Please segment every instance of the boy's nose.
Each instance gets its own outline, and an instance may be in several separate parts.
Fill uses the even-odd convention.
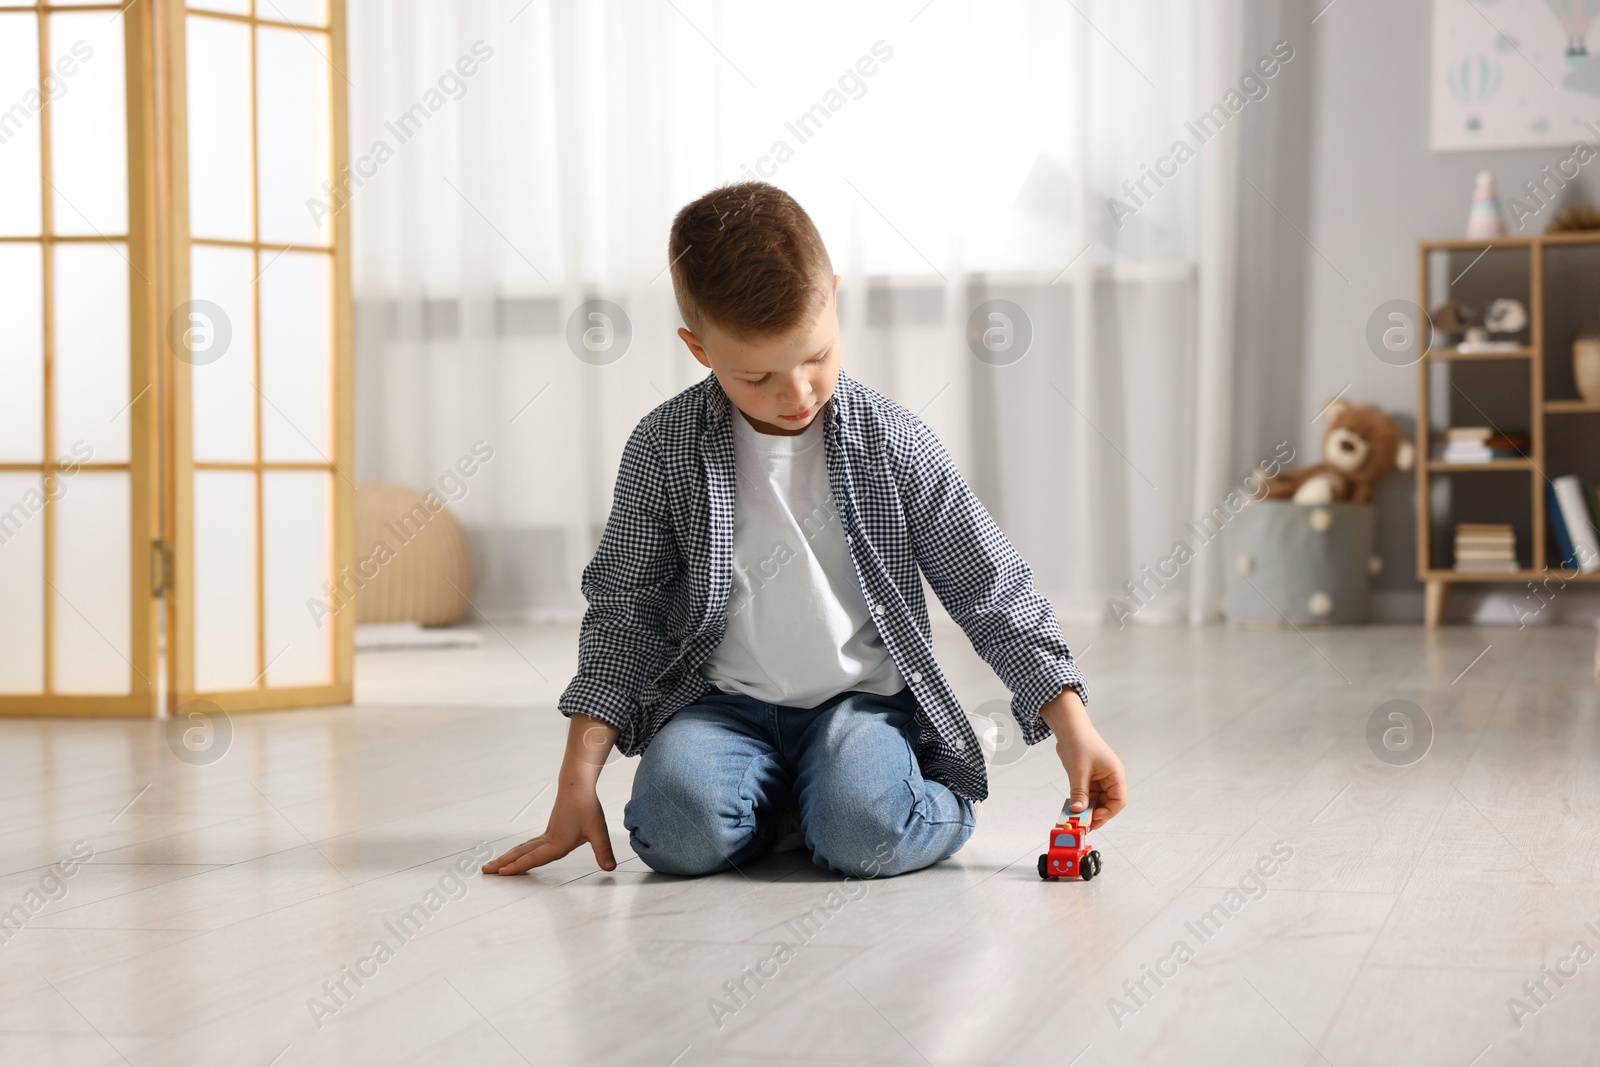
[[[787,387],[780,392],[779,399],[784,402],[791,402],[802,408],[809,405],[809,399],[813,394],[807,382],[803,380],[798,383],[792,382],[788,383]]]

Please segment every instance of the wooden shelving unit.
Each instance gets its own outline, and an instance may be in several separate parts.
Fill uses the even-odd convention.
[[[1569,335],[1575,323],[1600,322],[1600,231],[1475,240],[1453,239],[1418,243],[1419,305],[1432,310],[1447,298],[1481,305],[1497,295],[1518,298],[1527,306],[1530,321],[1522,346],[1496,352],[1463,352],[1448,346],[1429,350],[1417,363],[1419,399],[1416,429],[1417,578],[1425,583],[1427,626],[1440,624],[1451,584],[1492,582],[1520,584],[1558,575],[1561,581],[1600,581],[1600,573],[1574,575],[1550,564],[1545,486],[1550,479],[1572,472],[1568,466],[1552,471],[1547,453],[1547,420],[1584,420],[1600,414],[1600,404],[1553,393],[1549,366],[1565,368],[1570,356]],[[1525,378],[1529,406],[1522,424],[1496,426],[1506,432],[1526,431],[1532,442],[1525,457],[1472,464],[1450,464],[1434,458],[1434,437],[1448,427],[1432,420],[1441,402],[1448,411],[1463,403],[1482,416],[1485,412],[1472,395],[1454,381],[1454,366],[1485,368],[1502,362],[1506,384]],[[1519,569],[1511,573],[1471,573],[1456,571],[1442,545],[1457,516],[1433,510],[1434,491],[1441,479],[1520,474],[1527,476],[1526,508],[1510,492],[1490,496],[1500,515],[1486,514],[1481,493],[1470,521],[1510,521],[1519,528]],[[1576,275],[1592,271],[1597,281],[1584,298],[1561,292]],[[1587,255],[1581,272],[1553,270],[1552,256]],[[1447,376],[1461,400],[1432,391],[1432,379]],[[1578,431],[1593,441],[1600,457],[1600,421],[1582,424]],[[1594,468],[1577,472],[1588,481],[1600,479],[1600,460]],[[1497,421],[1486,416],[1463,424],[1492,425]],[[1504,395],[1479,397],[1487,403],[1505,403]],[[1556,378],[1557,392],[1571,380],[1568,376]],[[1527,531],[1526,549],[1520,544],[1521,528]]]

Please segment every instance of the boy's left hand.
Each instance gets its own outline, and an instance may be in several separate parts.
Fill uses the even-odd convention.
[[[1055,736],[1057,753],[1069,777],[1070,787],[1069,810],[1076,813],[1092,807],[1090,828],[1098,828],[1117,814],[1126,804],[1126,772],[1121,762],[1093,725],[1082,701],[1074,690],[1064,687],[1060,694],[1040,708],[1040,715]]]

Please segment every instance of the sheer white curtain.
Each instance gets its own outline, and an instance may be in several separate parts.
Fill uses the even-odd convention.
[[[648,409],[704,375],[680,342],[665,251],[671,217],[683,203],[718,185],[758,175],[791,191],[817,221],[842,280],[843,364],[850,373],[907,405],[936,429],[1067,618],[1100,619],[1125,580],[1156,564],[1244,471],[1232,471],[1225,397],[1230,380],[1236,137],[1218,136],[1158,184],[1146,174],[1236,75],[1240,23],[1235,0],[1227,4],[914,0],[901,4],[666,2],[352,0],[350,7],[351,154],[359,169],[348,196],[356,249],[358,470],[362,480],[431,486],[481,439],[495,450],[454,506],[476,547],[479,608],[489,615],[566,615],[582,610],[577,581],[607,513],[616,460],[628,431]],[[569,315],[589,298],[623,307],[633,334],[625,355],[603,366],[576,358],[565,339]],[[1139,612],[1139,621],[1209,616],[1216,560],[1201,556]],[[968,319],[988,300],[1010,301],[1032,339],[1025,355],[972,353]],[[1118,220],[1107,199],[1135,208]]]

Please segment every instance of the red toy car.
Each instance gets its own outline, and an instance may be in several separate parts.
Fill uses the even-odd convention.
[[[1087,881],[1099,874],[1101,869],[1101,857],[1099,852],[1090,848],[1085,840],[1091,819],[1089,810],[1079,813],[1070,813],[1070,799],[1063,809],[1061,818],[1051,832],[1048,851],[1038,857],[1038,873],[1042,879],[1078,876]]]

